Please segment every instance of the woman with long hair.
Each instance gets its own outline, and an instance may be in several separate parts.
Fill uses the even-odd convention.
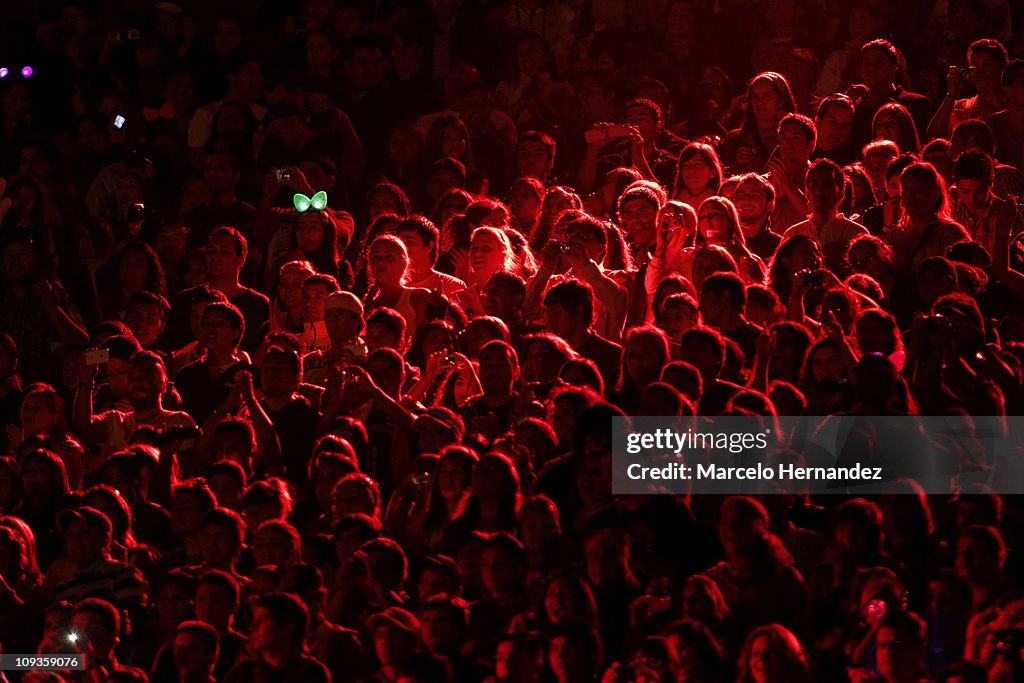
[[[365,301],[365,308],[368,313],[374,309],[387,306],[400,312],[406,320],[408,334],[414,335],[427,320],[427,300],[430,293],[427,289],[407,287],[409,256],[404,244],[396,235],[385,234],[377,237],[370,246],[367,259],[368,273],[370,277],[370,288]]]
[[[17,543],[18,573],[18,578],[3,575],[9,586],[19,593],[21,598],[26,598],[29,591],[36,591],[41,587],[43,576],[38,563],[35,535],[31,527],[20,517],[12,515],[0,516],[0,532],[11,532],[2,534],[0,542]]]
[[[494,227],[485,226],[476,228],[471,235],[469,253],[456,258],[456,276],[466,282],[468,288],[459,294],[459,299],[467,314],[480,314],[485,311],[478,295],[493,275],[500,272],[521,275],[521,270],[517,264],[511,243],[505,231]]]
[[[573,188],[566,186],[555,186],[547,188],[542,200],[539,218],[532,232],[528,235],[532,250],[537,253],[543,250],[553,233],[554,227],[559,218],[568,210],[581,210],[584,203]]]
[[[796,104],[787,80],[783,75],[775,72],[763,72],[754,77],[747,88],[745,112],[742,125],[728,134],[722,144],[722,157],[733,173],[763,172],[770,155],[777,145],[778,124],[785,115],[796,111]]]
[[[896,143],[902,152],[919,155],[921,150],[920,138],[914,121],[909,111],[901,104],[894,102],[889,102],[877,110],[872,121],[872,131],[874,140],[890,140]]]
[[[370,285],[369,262],[368,264],[369,247],[377,237],[387,234],[395,235],[399,224],[405,219],[395,213],[385,213],[376,217],[367,227],[359,245],[351,244],[343,261],[346,263],[355,262],[352,291],[358,294],[363,294],[368,291]]]
[[[72,436],[68,427],[64,400],[54,388],[48,384],[38,383],[29,386],[21,404],[21,427],[15,435],[19,442],[10,444],[14,448],[19,447],[21,441],[34,437],[42,437],[48,443],[48,447],[61,458],[64,464],[71,489],[76,490],[81,488],[84,469],[83,461],[85,453],[82,444]]]
[[[259,125],[250,106],[237,100],[227,100],[222,103],[215,114],[211,127],[209,139],[204,149],[200,148],[200,154],[218,150],[231,151],[245,164],[254,157],[254,137]]]
[[[900,203],[904,211],[898,228],[886,234],[885,239],[893,246],[896,271],[907,270],[916,272],[922,261],[929,257],[944,255],[946,248],[962,240],[972,239],[962,225],[952,220],[949,196],[944,180],[932,165],[924,162],[917,162],[908,166],[900,176]]]
[[[649,384],[660,379],[661,370],[670,359],[670,348],[669,341],[664,331],[652,326],[647,325],[630,329],[624,338],[620,379],[614,395],[611,400],[629,414],[636,414],[631,411],[639,405],[643,391]]]
[[[668,626],[664,633],[678,654],[681,664],[680,675],[676,680],[682,683],[725,683],[731,679],[725,653],[712,631],[704,622],[690,618],[686,618]]]
[[[488,453],[481,457],[473,472],[470,491],[461,509],[444,530],[443,547],[453,551],[462,547],[472,532],[515,531],[521,498],[519,475],[511,459],[500,453]]]
[[[695,228],[689,228],[690,212],[678,212],[677,227],[660,220],[655,253],[647,272],[646,285],[649,292],[665,277],[673,273],[679,273],[699,287],[697,275],[698,255],[710,248],[722,250],[735,267],[734,271],[749,283],[763,283],[767,269],[762,260],[747,247],[738,212],[732,201],[724,197],[712,196],[702,202],[696,216]],[[692,235],[687,246],[679,249],[680,235]],[[704,275],[723,269],[721,263],[716,263],[716,267]]]
[[[5,647],[18,649],[24,647],[26,652],[37,646],[39,634],[38,628],[42,623],[42,612],[52,601],[42,587],[41,577],[36,562],[31,529],[16,517],[0,517],[0,587],[2,591],[0,598],[0,631],[5,634]]]
[[[769,529],[770,519],[766,508],[756,499],[746,496],[730,496],[722,504],[719,517],[719,538],[727,558],[704,573],[720,587],[739,632],[768,623],[781,623],[800,633],[807,625],[810,614],[810,595],[804,580],[794,566],[794,560],[780,538]]]
[[[855,404],[853,413],[867,416],[890,415],[918,415],[920,410],[906,379],[891,359],[880,353],[872,353],[861,357],[853,369],[853,386],[855,394]],[[912,466],[907,464],[906,471],[910,471]]]
[[[542,608],[537,616],[537,625],[541,629],[573,620],[581,620],[591,625],[596,629],[599,625],[598,610],[592,588],[585,578],[574,571],[566,569],[555,569],[546,577],[542,598]]]
[[[724,178],[722,164],[717,152],[709,145],[697,141],[686,146],[680,154],[674,181],[671,197],[696,209],[707,198],[719,194]]]
[[[736,683],[810,683],[812,679],[810,658],[800,641],[791,631],[779,624],[770,624],[756,628],[748,635],[740,655]]]
[[[56,528],[56,515],[71,491],[63,461],[53,452],[39,448],[21,456],[19,473],[22,496],[20,505],[15,514],[27,522],[36,533],[37,550],[41,566],[48,566],[64,554],[64,543]]]
[[[444,193],[429,213],[431,220],[438,228],[444,228],[453,217],[459,215],[464,215],[473,201],[474,196],[466,190],[459,188],[454,188]],[[441,229],[441,244],[439,244],[439,251],[444,254],[453,247],[454,243],[448,231]]]
[[[114,255],[107,269],[107,282],[101,293],[102,308],[105,319],[124,320],[128,302],[132,294],[138,291],[145,291],[166,297],[167,289],[162,267],[157,255],[150,246],[140,240],[133,240],[126,243],[122,249]]]
[[[472,449],[458,445],[450,445],[442,450],[430,482],[430,487],[425,508],[418,513],[414,512],[406,528],[407,533],[412,530],[419,529],[423,547],[428,550],[435,550],[440,547],[443,540],[445,528],[464,508],[479,458]]]
[[[465,123],[458,117],[454,115],[442,115],[435,119],[431,125],[426,138],[426,164],[430,166],[441,159],[452,158],[462,163],[467,172],[472,172],[475,167],[470,133]]]
[[[6,186],[6,196],[12,200],[10,206],[0,223],[0,227],[6,235],[15,232],[27,233],[35,240],[51,241],[52,230],[59,222],[59,213],[54,216],[56,209],[49,204],[39,183],[27,176],[19,176]]]
[[[383,214],[388,213],[395,214],[403,218],[411,214],[411,207],[408,197],[400,187],[388,182],[382,182],[371,187],[366,196],[364,213],[367,225]]]
[[[309,211],[300,215],[296,218],[290,242],[292,258],[310,262],[319,273],[334,277],[344,284],[346,279],[351,283],[351,275],[348,271],[347,263],[342,264],[347,272],[341,273],[339,254],[346,251],[351,236],[332,210],[326,209],[320,211]]]
[[[828,415],[851,408],[853,400],[851,382],[853,378],[852,367],[848,366],[847,353],[828,336],[816,342],[807,352],[801,373],[800,389],[808,400],[807,414]]]
[[[740,274],[748,281],[758,283],[764,280],[766,270],[763,261],[747,247],[737,209],[730,199],[715,196],[704,200],[699,208],[697,230],[694,237],[694,246],[698,247],[707,244],[717,244],[722,246],[732,255],[740,269]]]

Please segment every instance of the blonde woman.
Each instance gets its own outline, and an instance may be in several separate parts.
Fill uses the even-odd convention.
[[[482,314],[484,311],[479,294],[493,275],[502,272],[520,275],[510,240],[504,231],[498,228],[485,226],[476,228],[471,235],[469,253],[465,254],[460,253],[458,258],[453,258],[456,275],[466,283],[467,287],[458,297],[461,305],[468,315]]]
[[[379,235],[371,244],[367,256],[368,273],[371,283],[365,302],[367,314],[374,309],[384,307],[392,308],[402,314],[406,321],[408,334],[410,338],[428,319],[427,309],[430,292],[426,289],[407,286],[410,261],[405,245],[397,236],[390,234]]]

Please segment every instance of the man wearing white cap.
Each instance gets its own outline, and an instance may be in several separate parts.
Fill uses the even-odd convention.
[[[312,351],[303,358],[305,382],[326,386],[328,371],[332,365],[342,362],[362,362],[366,356],[366,348],[361,337],[364,325],[362,301],[354,294],[347,291],[340,291],[329,294],[324,303],[324,323],[330,342],[329,349]]]

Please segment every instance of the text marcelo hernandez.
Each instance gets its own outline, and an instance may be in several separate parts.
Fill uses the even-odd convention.
[[[883,481],[882,467],[869,467],[856,464],[849,467],[804,467],[786,463],[774,465],[768,465],[761,463],[747,467],[724,466],[713,463],[689,466],[681,463],[671,463],[656,467],[647,467],[635,462],[627,467],[627,476],[633,480],[766,480],[869,481]]]

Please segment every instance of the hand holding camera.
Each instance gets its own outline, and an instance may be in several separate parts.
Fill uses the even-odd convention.
[[[969,82],[972,76],[972,71],[970,67],[951,66],[948,71],[946,79],[947,85],[947,91],[949,95],[955,98],[959,98],[962,92],[964,85]]]

